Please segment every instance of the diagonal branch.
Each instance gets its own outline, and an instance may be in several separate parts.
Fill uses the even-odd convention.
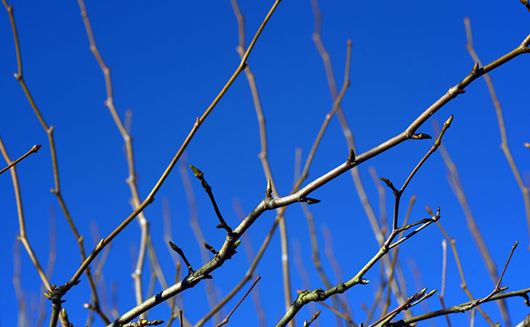
[[[49,125],[44,118],[24,78],[23,69],[22,54],[18,32],[14,14],[14,9],[12,5],[8,4],[7,0],[2,0],[3,5],[7,12],[9,17],[15,48],[17,64],[17,71],[14,75],[24,93],[25,96],[42,128],[47,135],[50,152],[53,173],[54,185],[51,191],[55,196],[74,236],[77,242],[82,261],[86,259],[86,252],[84,244],[84,238],[79,232],[62,194],[60,180],[57,156],[54,133],[54,127]],[[94,302],[94,306],[99,307],[99,299],[95,283],[90,269],[86,269],[86,273],[89,283],[92,296]],[[106,324],[110,320],[104,315],[100,316]],[[51,316],[56,317],[60,314],[56,312]]]
[[[206,119],[226,93],[237,77],[243,70],[246,65],[246,62],[256,43],[263,30],[278,6],[281,0],[276,0],[269,11],[255,34],[240,63],[232,75],[200,117],[198,117],[195,123],[166,168],[161,175],[147,196],[137,208],[132,212],[106,237],[102,239],[89,255],[81,264],[65,285],[68,290],[77,282],[85,270],[89,267],[91,263],[97,256],[127,225],[153,201],[155,196],[169,175],[205,119]]]
[[[16,165],[27,157],[33,153],[36,153],[41,147],[41,145],[33,145],[31,149],[15,160],[2,169],[0,170],[0,174],[4,173],[6,171],[12,167]]]
[[[521,44],[511,51],[481,68],[476,67],[462,80],[450,89],[415,119],[404,131],[358,156],[353,160],[349,160],[314,180],[298,191],[277,199],[272,199],[266,196],[243,220],[234,230],[234,235],[228,235],[215,257],[192,274],[181,281],[160,292],[124,314],[110,326],[118,326],[130,320],[160,303],[192,287],[205,278],[213,271],[222,266],[232,255],[239,242],[239,237],[248,230],[263,212],[286,206],[294,203],[307,201],[307,195],[338,177],[342,174],[364,162],[412,138],[418,128],[430,117],[458,95],[462,93],[466,87],[483,74],[495,69],[522,54],[530,52],[528,45],[530,41],[530,35],[528,35]],[[123,229],[130,218],[139,213],[137,209],[106,239],[102,240],[91,256],[95,256],[101,249],[105,245]],[[76,280],[93,258],[83,263],[71,280]],[[165,173],[150,194],[155,193],[167,176]],[[143,209],[153,199],[152,195],[144,201],[144,205],[139,208]],[[373,263],[369,264],[368,269],[383,255],[378,255]],[[431,217],[434,222],[440,217]],[[354,281],[359,283],[363,280],[359,279]],[[168,169],[172,168],[171,164]]]
[[[418,322],[434,318],[439,316],[468,311],[480,304],[499,300],[514,297],[522,297],[526,305],[530,305],[529,292],[530,294],[530,288],[529,288],[509,292],[499,293],[492,296],[477,304],[477,300],[470,301],[444,309],[442,309],[423,314],[408,318],[395,322],[389,324],[388,327],[405,327],[410,326]]]
[[[495,90],[491,76],[486,73],[482,75],[486,83],[495,111],[497,119],[501,142],[500,147],[504,155],[516,182],[522,194],[523,198],[529,237],[530,235],[530,188],[525,184],[521,173],[514,159],[509,146],[502,107]],[[481,65],[481,61],[474,48],[473,42],[473,38],[470,19],[467,16],[464,21],[466,32],[467,42],[466,47],[473,61]],[[508,317],[508,312],[504,304],[503,315],[505,319]],[[504,303],[502,300],[498,303]]]
[[[311,302],[321,302],[334,295],[343,293],[354,286],[360,284],[366,284],[369,282],[362,277],[393,248],[397,247],[402,243],[411,238],[418,233],[431,224],[439,220],[440,216],[439,209],[432,217],[399,227],[397,225],[398,205],[400,197],[414,176],[426,161],[439,147],[443,137],[450,126],[453,119],[452,114],[446,121],[441,131],[431,147],[412,170],[400,189],[396,189],[392,183],[387,179],[382,180],[394,191],[395,197],[395,212],[393,228],[390,234],[379,250],[360,270],[354,277],[345,282],[341,282],[335,286],[325,290],[319,289],[311,291],[307,290],[300,293],[297,298],[277,324],[276,326],[284,326],[291,321],[301,308]],[[407,235],[400,237],[402,233],[417,226],[419,226]],[[411,303],[407,301],[400,306],[405,308]],[[394,316],[389,316],[389,321]],[[393,242],[398,236],[398,240]],[[435,293],[429,293],[430,296]],[[389,315],[394,314],[391,311]]]

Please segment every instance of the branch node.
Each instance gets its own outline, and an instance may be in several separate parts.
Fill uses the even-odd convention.
[[[349,154],[347,159],[347,163],[350,165],[353,165],[355,163],[356,157],[355,153],[353,149],[350,149]]]
[[[471,74],[471,75],[476,76],[482,75],[483,69],[478,62],[475,62],[475,63],[472,69]]]
[[[266,189],[265,198],[267,201],[272,200],[272,182],[269,177],[268,179],[267,177],[267,185]]]

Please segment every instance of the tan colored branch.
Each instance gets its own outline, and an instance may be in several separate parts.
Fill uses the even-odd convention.
[[[520,171],[514,159],[509,146],[502,107],[499,100],[494,87],[492,77],[486,73],[482,77],[484,78],[494,107],[497,119],[501,141],[501,149],[510,168],[516,182],[522,194],[523,198],[528,231],[530,237],[530,188],[524,182]],[[464,20],[466,30],[467,42],[466,47],[473,61],[481,65],[481,61],[474,48],[473,42],[473,38],[470,19],[467,16]],[[502,313],[505,320],[509,317],[504,301],[498,301],[502,304]],[[493,275],[492,279],[496,279]]]
[[[147,196],[139,206],[127,217],[106,237],[102,239],[78,268],[69,280],[65,285],[69,289],[73,287],[90,264],[105,247],[141,212],[154,200],[154,197],[169,175],[205,119],[206,119],[233,83],[237,77],[242,71],[246,65],[246,61],[265,26],[280,3],[280,0],[277,0],[273,5],[260,26],[240,63],[232,75],[200,117],[198,117],[194,125],[164,171]]]
[[[3,5],[8,14],[12,31],[17,61],[17,71],[14,75],[25,95],[36,117],[47,136],[49,145],[53,172],[54,186],[51,191],[56,197],[72,232],[77,242],[82,260],[86,260],[86,253],[83,241],[83,237],[79,232],[68,208],[61,192],[61,188],[58,164],[54,134],[54,127],[47,124],[24,78],[23,69],[22,55],[18,32],[14,14],[14,9],[6,0],[2,0]],[[90,285],[92,296],[94,300],[94,306],[99,306],[99,302],[96,287],[90,269],[86,269],[86,274]],[[105,316],[101,317],[106,324],[109,320]],[[53,313],[51,317],[58,317],[58,313]]]
[[[26,221],[23,207],[22,198],[16,167],[10,163],[12,163],[2,139],[0,139],[0,151],[7,165],[11,165],[10,172],[11,174],[13,187],[15,195],[18,217],[19,231],[18,240],[21,242],[29,256],[31,261],[35,268],[40,278],[42,283],[47,290],[51,289],[51,285],[32,247],[27,234],[26,225]]]
[[[12,167],[16,165],[27,157],[33,153],[37,153],[41,146],[42,145],[34,145],[33,147],[21,156],[2,169],[0,170],[0,174],[4,173],[6,171]]]

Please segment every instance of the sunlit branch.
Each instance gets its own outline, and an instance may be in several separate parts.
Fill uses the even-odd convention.
[[[27,157],[33,153],[37,153],[41,146],[42,145],[34,145],[33,147],[24,154],[12,162],[2,169],[0,170],[0,174],[4,173],[6,171],[12,167],[16,165]]]
[[[23,69],[22,54],[18,32],[14,14],[14,9],[12,5],[8,4],[7,0],[1,0],[8,14],[12,31],[15,49],[17,64],[17,72],[13,75],[18,82],[36,117],[47,136],[50,150],[51,161],[53,172],[54,186],[50,191],[55,195],[60,206],[78,245],[82,260],[86,260],[86,253],[83,241],[83,237],[79,232],[61,192],[61,188],[54,132],[54,127],[47,124],[24,78]],[[86,274],[89,281],[91,291],[95,306],[99,306],[97,291],[95,285],[90,269],[86,269]],[[51,316],[58,319],[59,313],[55,311]],[[106,323],[109,319],[103,319]]]

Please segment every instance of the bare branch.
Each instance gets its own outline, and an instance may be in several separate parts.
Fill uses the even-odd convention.
[[[482,76],[486,83],[495,111],[500,135],[501,143],[500,147],[512,172],[515,180],[522,194],[523,198],[529,237],[530,235],[530,188],[524,183],[521,172],[516,163],[509,146],[502,107],[496,93],[491,76],[485,72]],[[464,21],[466,31],[467,41],[466,47],[471,57],[477,65],[481,65],[481,61],[474,48],[473,42],[473,38],[470,19],[467,16]],[[506,305],[504,301],[499,301],[499,302],[505,323],[509,324],[507,320],[509,316]]]
[[[257,284],[261,279],[259,275],[252,284],[248,291],[246,292],[240,300],[229,313],[221,322],[216,325],[216,327],[224,326],[224,325],[228,324],[230,318],[237,309],[250,293]]]
[[[154,197],[169,175],[187,147],[191,140],[202,124],[225,94],[246,65],[246,62],[258,39],[280,2],[280,0],[276,0],[269,11],[255,34],[240,63],[232,75],[200,117],[196,121],[189,133],[158,180],[142,203],[126,218],[106,237],[102,239],[83,262],[65,285],[68,289],[71,288],[81,275],[89,266],[94,259],[101,251],[105,247],[141,212],[154,200]],[[124,323],[118,321],[114,323]],[[128,321],[134,318],[129,318]]]
[[[392,327],[405,327],[418,322],[434,318],[439,316],[468,311],[477,305],[477,300],[472,300],[474,301],[470,301],[444,309],[434,311],[416,316],[391,323],[387,326]],[[500,293],[495,295],[484,301],[478,304],[514,297],[522,297],[527,305],[530,305],[529,297],[528,295],[530,292],[530,288],[527,288],[516,291]]]
[[[34,145],[33,147],[24,154],[17,159],[13,161],[8,165],[2,169],[0,170],[0,174],[4,173],[6,171],[12,167],[16,165],[27,157],[33,153],[36,153],[41,147],[41,145]]]

